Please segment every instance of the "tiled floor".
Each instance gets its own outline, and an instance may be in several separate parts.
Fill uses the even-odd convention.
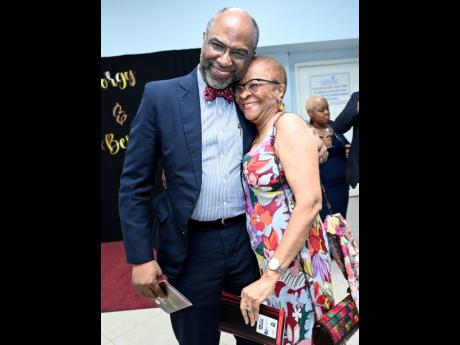
[[[177,345],[170,323],[169,316],[161,310],[156,308],[146,309],[128,311],[101,313],[101,345]],[[351,197],[350,199],[347,218],[355,239],[359,243],[359,197]],[[332,264],[332,275],[335,299],[339,300],[345,297],[347,285],[346,281],[335,263]],[[220,345],[233,345],[237,343],[232,335],[222,332]],[[349,345],[359,345],[359,329],[347,343]]]

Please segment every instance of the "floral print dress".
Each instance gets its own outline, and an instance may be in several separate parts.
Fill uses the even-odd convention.
[[[264,303],[268,305],[285,311],[287,316],[284,334],[284,344],[291,344],[308,345],[312,344],[312,331],[315,319],[330,309],[335,304],[332,294],[330,264],[327,237],[318,214],[313,222],[305,245],[291,263],[288,270],[282,275],[276,284],[274,291]],[[261,273],[267,269],[268,263],[282,238],[287,227],[292,210],[295,206],[294,196],[285,178],[283,169],[274,152],[273,144],[276,133],[276,120],[273,128],[266,137],[259,145],[243,156],[243,167],[242,178],[246,201],[247,227],[251,242],[252,248],[255,252]],[[308,293],[306,279],[309,280],[310,293]],[[313,304],[310,295],[315,299]]]

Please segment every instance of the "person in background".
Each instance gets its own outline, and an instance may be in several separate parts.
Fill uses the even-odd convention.
[[[322,209],[320,215],[323,220],[331,212],[332,214],[339,213],[346,219],[349,197],[349,189],[346,178],[347,155],[349,147],[349,143],[343,135],[339,134],[334,131],[334,122],[330,120],[330,115],[329,106],[326,98],[319,96],[310,96],[306,102],[305,106],[307,114],[310,116],[310,123],[316,130],[319,136],[322,137],[324,142],[328,148],[329,153],[327,162],[320,166],[320,170],[321,182],[324,188],[323,192]],[[330,205],[331,211],[327,204],[328,200]]]
[[[346,170],[346,179],[348,184],[354,189],[359,182],[359,92],[354,92],[343,110],[335,120],[333,127],[337,133],[344,134],[353,126],[353,133],[350,152]]]

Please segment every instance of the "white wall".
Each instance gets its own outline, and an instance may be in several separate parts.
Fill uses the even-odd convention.
[[[359,58],[359,0],[240,0],[234,1],[212,0],[101,0],[101,56],[105,57],[132,54],[150,53],[159,51],[202,48],[202,35],[210,18],[219,10],[225,7],[239,7],[248,11],[258,23],[260,32],[257,54],[273,56],[282,62],[287,71],[288,87],[284,100],[288,111],[302,113],[302,109],[297,109],[295,63],[301,62],[355,58]],[[358,187],[354,194],[359,193]]]
[[[202,33],[205,29],[208,21],[222,7],[240,7],[248,11],[258,23],[260,31],[259,47],[282,45],[298,43],[348,39],[358,38],[358,0],[242,0],[236,1],[214,0],[101,0],[101,57],[136,54],[179,49],[200,48],[202,44]]]

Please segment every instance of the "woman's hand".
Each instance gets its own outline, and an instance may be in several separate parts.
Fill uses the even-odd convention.
[[[306,123],[308,128],[309,128],[316,137],[317,146],[318,148],[319,164],[321,164],[327,161],[329,153],[326,145],[323,140],[319,134],[317,129],[311,125],[307,123]]]
[[[265,273],[260,279],[242,289],[240,308],[244,319],[247,325],[250,320],[251,326],[255,325],[258,319],[259,315],[260,304],[274,291],[276,283],[280,275],[279,273],[274,272],[270,271],[269,273]]]
[[[318,152],[319,160],[319,164],[321,164],[327,161],[329,153],[328,152],[327,146],[318,136],[319,143],[318,141],[318,146],[319,154]]]

